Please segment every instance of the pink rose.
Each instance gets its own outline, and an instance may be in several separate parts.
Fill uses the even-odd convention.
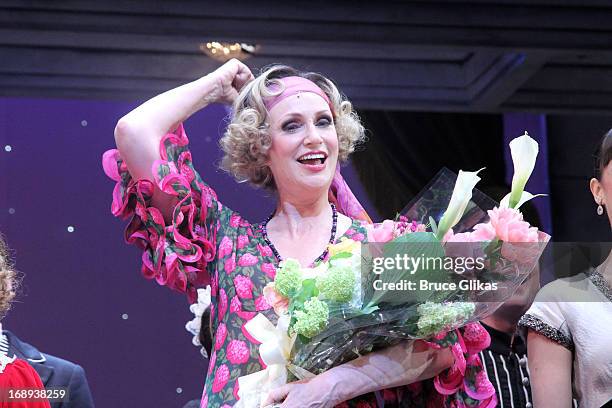
[[[219,322],[223,321],[228,307],[228,298],[226,293],[224,289],[220,289],[219,297],[218,310],[218,318]]]
[[[473,323],[469,323],[463,327],[462,332],[462,338],[464,342],[466,349],[467,354],[471,355],[476,354],[485,349],[489,347],[491,339],[488,333],[480,323],[475,322]]]
[[[474,242],[483,242],[492,241],[496,236],[496,232],[494,228],[489,221],[488,223],[483,223],[477,224],[474,228],[474,230],[471,235]]]
[[[212,386],[213,393],[217,393],[221,391],[225,386],[229,380],[230,374],[229,370],[227,365],[223,364],[216,370]]]
[[[502,257],[512,262],[515,262],[522,265],[531,266],[535,265],[541,253],[541,248],[538,243],[520,242],[503,242],[501,248],[501,253]]]
[[[258,263],[258,258],[249,253],[245,253],[239,258],[238,265],[241,266],[250,266],[254,265]]]
[[[262,271],[271,279],[274,279],[276,274],[276,270],[273,264],[271,263],[263,263],[261,267]]]
[[[288,309],[289,299],[281,295],[275,290],[274,283],[268,283],[263,290],[263,295],[267,303],[274,308],[275,313],[279,316],[283,314],[287,313]]]
[[[214,349],[216,350],[220,350],[224,343],[227,335],[227,329],[225,324],[224,323],[220,323],[217,329],[215,336],[215,344]]]
[[[350,238],[353,240],[357,242],[360,242],[365,240],[365,238],[364,234],[360,233],[356,233]]]
[[[225,236],[224,236],[220,244],[219,243],[218,258],[222,258],[232,253],[233,246],[232,242],[229,237]]]
[[[356,232],[353,228],[349,228],[345,233],[346,236],[350,237],[356,233]]]
[[[507,208],[496,208],[488,211],[491,225],[499,239],[506,242],[538,242],[538,232],[537,228],[531,226],[523,220],[522,214],[518,210]]]
[[[460,242],[465,243],[473,242],[473,237],[471,232],[458,233],[458,234],[451,233],[452,229],[448,231],[443,240],[444,241],[448,243],[456,243]]]
[[[232,254],[232,256],[226,259],[224,265],[225,272],[228,274],[230,274],[234,271],[236,267],[235,254]]]
[[[247,245],[248,245],[249,241],[249,239],[247,235],[239,235],[237,239],[237,249],[241,249]]]
[[[475,258],[484,256],[482,245],[474,239],[474,234],[471,232],[467,232],[454,234],[451,228],[445,235],[443,241],[446,243],[445,248],[445,253],[447,257],[464,257]],[[463,270],[459,268],[455,269],[455,273],[462,274],[473,269],[467,267]]]
[[[270,247],[266,245],[257,244],[257,247],[262,257],[268,257],[273,255],[272,251]]]
[[[249,361],[250,355],[250,351],[245,342],[238,340],[232,340],[227,347],[227,357],[229,361],[233,364],[243,364]]]
[[[252,290],[253,285],[251,279],[243,275],[237,275],[234,279],[234,285],[238,296],[243,299],[253,299]]]
[[[267,302],[265,297],[263,296],[259,296],[261,297],[256,298],[255,303],[256,311],[263,311],[267,310],[271,308],[271,305]]]
[[[240,216],[236,214],[232,214],[230,218],[230,223],[229,221],[230,226],[237,229],[240,223]]]
[[[231,301],[230,304],[230,312],[235,313],[236,313],[241,310],[242,305],[238,297],[236,296],[234,296]]]
[[[369,242],[390,242],[393,238],[393,233],[395,225],[394,221],[390,220],[386,220],[379,224],[367,224],[365,227],[367,231],[368,239]],[[361,241],[354,237],[358,234],[355,234],[352,239],[357,241]]]

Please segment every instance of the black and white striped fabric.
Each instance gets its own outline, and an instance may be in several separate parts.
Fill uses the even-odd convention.
[[[9,345],[7,337],[4,334],[0,332],[0,354],[7,355],[9,349]]]
[[[533,403],[531,393],[530,378],[526,345],[522,337],[517,334],[513,336],[496,330],[484,324],[491,337],[491,343],[490,347],[480,352],[480,357],[490,380],[496,390],[499,408],[533,408]]]

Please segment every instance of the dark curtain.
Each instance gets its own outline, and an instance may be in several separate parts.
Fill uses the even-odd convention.
[[[473,171],[485,166],[478,188],[486,193],[489,186],[504,187],[505,169],[503,150],[503,124],[501,115],[490,114],[433,113],[371,111],[364,110],[359,112],[368,134],[368,142],[351,157],[361,181],[369,197],[380,214],[385,219],[394,217],[427,183],[444,166],[455,172],[460,169]],[[502,197],[491,197],[498,200]]]

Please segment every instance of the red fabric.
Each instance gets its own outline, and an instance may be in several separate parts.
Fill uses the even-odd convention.
[[[5,368],[3,373],[0,373],[0,395],[2,395],[2,399],[0,402],[0,408],[50,408],[49,400],[23,401],[7,402],[9,390],[28,389],[44,389],[43,383],[35,370],[23,360],[16,359],[13,363],[9,363]]]

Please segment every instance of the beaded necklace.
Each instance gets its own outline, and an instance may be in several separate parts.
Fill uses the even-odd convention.
[[[278,262],[282,262],[283,260],[277,249],[275,247],[270,240],[267,234],[267,225],[269,221],[274,217],[274,211],[266,220],[262,225],[262,236],[267,245],[269,246]],[[328,244],[333,244],[335,241],[337,226],[338,213],[336,207],[333,203],[329,203],[332,209],[332,221],[331,236]],[[327,257],[329,251],[327,247],[322,254],[313,261],[313,264],[323,260]]]

